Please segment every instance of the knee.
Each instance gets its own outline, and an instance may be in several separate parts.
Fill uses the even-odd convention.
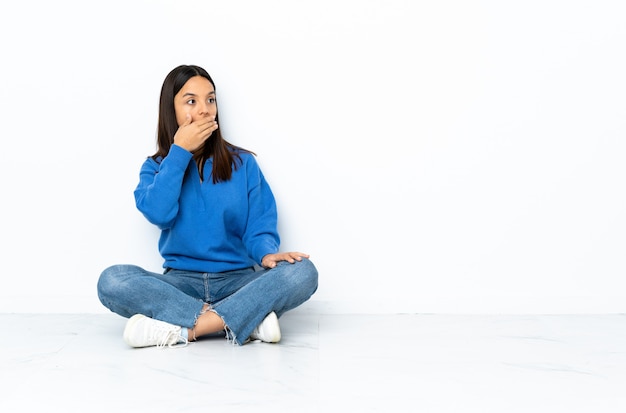
[[[97,284],[97,291],[101,302],[105,297],[115,295],[123,283],[126,277],[133,269],[138,267],[128,265],[114,265],[105,269],[100,275]]]
[[[318,271],[314,264],[308,258],[303,258],[302,261],[296,262],[295,267],[295,273],[297,276],[298,283],[301,287],[301,288],[309,290],[311,295],[317,290],[318,284]]]
[[[117,269],[117,265],[106,268],[101,274],[98,279],[97,286],[97,292],[99,297],[101,301],[108,295],[112,294],[112,290],[116,290],[114,286],[117,284],[117,274],[119,273]]]

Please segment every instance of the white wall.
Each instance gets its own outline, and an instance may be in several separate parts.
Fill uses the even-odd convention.
[[[284,250],[309,251],[320,272],[320,289],[307,305],[319,311],[487,313],[525,313],[626,312],[626,191],[626,79],[626,4],[622,1],[402,1],[398,0],[232,1],[13,1],[0,5],[2,158],[0,164],[2,199],[0,312],[108,312],[96,298],[95,287],[100,270],[113,263],[135,263],[157,271],[162,263],[156,249],[157,233],[135,209],[132,193],[144,158],[154,152],[158,94],[164,76],[179,63],[205,66],[216,80],[222,129],[228,140],[255,151],[278,200]]]

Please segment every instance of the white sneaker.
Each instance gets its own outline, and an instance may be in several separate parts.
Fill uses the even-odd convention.
[[[129,319],[126,325],[123,336],[125,342],[132,347],[146,347],[150,346],[163,347],[173,347],[180,342],[184,347],[189,343],[186,338],[181,336],[181,327],[177,326],[158,320],[153,319],[141,314],[136,314]]]
[[[280,341],[281,337],[281,333],[277,315],[273,311],[264,318],[264,319],[254,330],[250,336],[250,340],[260,340],[264,342],[271,343],[276,343]]]

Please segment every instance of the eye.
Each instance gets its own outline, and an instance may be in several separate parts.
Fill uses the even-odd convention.
[[[195,99],[189,99],[186,103],[191,105],[195,104]]]
[[[213,98],[210,98],[208,99],[208,103],[213,104],[216,102],[216,99],[212,97]]]

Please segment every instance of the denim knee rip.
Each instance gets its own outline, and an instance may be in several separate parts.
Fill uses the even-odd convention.
[[[226,323],[222,316],[214,310],[210,304],[209,303],[208,307],[199,314],[198,317],[203,314],[207,311],[210,311],[214,313],[219,316],[222,321],[224,325],[225,337],[227,341],[234,345],[238,345],[239,344],[236,340],[236,335],[229,327]]]

